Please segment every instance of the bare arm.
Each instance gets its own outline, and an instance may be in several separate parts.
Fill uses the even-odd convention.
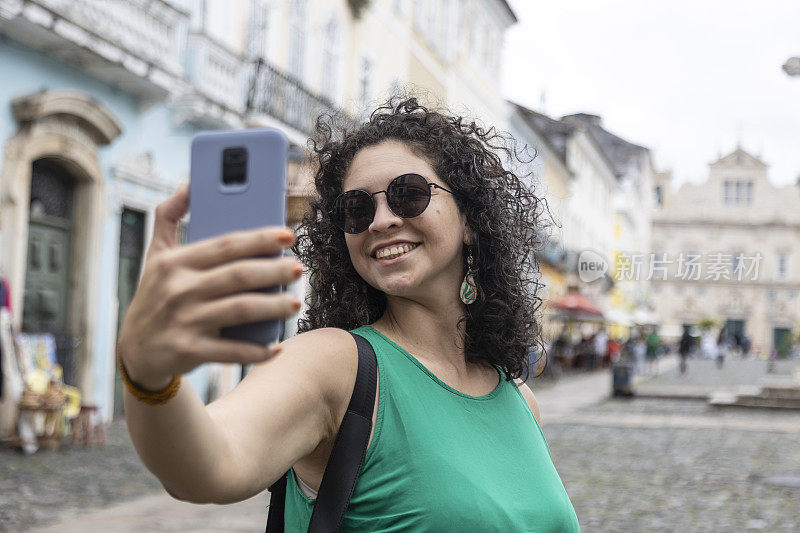
[[[257,367],[232,393],[206,407],[186,381],[177,396],[164,405],[146,405],[125,391],[126,418],[131,438],[142,460],[174,497],[195,502],[233,502],[247,497],[272,484],[289,466],[315,449],[331,430],[331,401],[341,389],[335,386],[338,368],[348,370],[347,356],[355,353],[355,344],[344,331],[329,330],[301,335],[276,347],[223,339],[218,335],[222,327],[265,320],[284,319],[294,314],[300,305],[292,295],[256,293],[253,289],[287,284],[301,274],[296,259],[275,256],[292,244],[295,235],[287,228],[264,228],[234,233],[181,246],[177,242],[178,221],[189,211],[188,187],[183,186],[157,208],[153,237],[139,284],[120,331],[118,351],[132,381],[141,388],[154,391],[163,389],[173,378],[208,362],[257,363]]]
[[[177,397],[164,406],[147,406],[126,393],[126,413],[132,439],[144,463],[176,498],[197,503],[229,503],[243,500],[267,488],[295,463],[312,452],[331,435],[334,424],[332,418],[333,408],[345,388],[340,385],[353,370],[349,368],[355,360],[355,345],[351,337],[342,330],[326,329],[306,333],[285,341],[279,355],[256,366],[234,390],[206,407],[186,382]]]

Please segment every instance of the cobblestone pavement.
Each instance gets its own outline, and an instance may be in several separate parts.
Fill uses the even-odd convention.
[[[688,359],[688,374],[682,377],[678,375],[677,367],[668,371],[663,371],[640,385],[636,391],[643,394],[669,394],[680,395],[707,394],[721,390],[735,392],[741,389],[773,385],[782,386],[791,385],[794,379],[792,372],[797,368],[798,362],[794,360],[779,360],[775,362],[773,372],[767,372],[768,362],[756,359],[736,359],[726,358],[722,368],[717,368],[715,361],[707,359]]]
[[[590,424],[566,419],[543,425],[555,465],[575,508],[583,531],[658,531],[715,532],[742,531],[799,532],[800,526],[800,415],[794,415],[794,431],[750,430],[708,427],[627,427],[615,422],[609,414],[620,413],[628,417],[631,412],[651,416],[656,413],[689,420],[697,417],[698,403],[694,401],[641,400],[611,400],[581,411],[579,416],[606,415],[606,423]],[[759,420],[765,413],[748,411],[724,414],[745,420]]]
[[[265,492],[245,501],[229,505],[196,505],[175,500],[165,493],[161,492],[156,494],[88,513],[78,519],[67,520],[53,525],[26,531],[26,533],[146,533],[177,532],[210,533],[230,532],[241,533],[263,531],[266,523],[269,492]]]
[[[800,415],[796,412],[716,408],[698,400],[632,399],[610,399],[611,376],[607,371],[568,376],[555,384],[532,384],[542,411],[543,427],[554,460],[578,516],[583,531],[676,531],[703,532],[750,531],[800,532]],[[172,500],[140,463],[129,441],[124,423],[110,426],[107,450],[70,450],[25,457],[9,450],[0,451],[0,530],[23,530],[34,525],[52,524],[36,530],[40,533],[98,531],[255,531],[264,528],[266,493],[232,506],[198,506]],[[659,380],[660,386],[681,385],[675,369],[676,357],[662,359],[659,378],[637,377],[634,383],[638,391]],[[717,371],[713,364],[689,366],[696,386],[707,389],[724,385],[701,373]],[[737,368],[732,360],[730,370],[733,381],[753,370]],[[790,376],[790,366],[781,373]]]
[[[606,394],[605,399],[567,411],[548,420],[547,410],[542,411],[543,427],[555,464],[575,508],[583,531],[673,531],[710,532],[745,531],[800,532],[800,412],[790,411],[714,407],[704,401],[672,399],[612,399]],[[679,377],[675,357],[664,359],[657,377],[635,379],[636,393],[679,395],[708,394],[716,390],[788,382],[797,361],[780,361],[773,374],[767,374],[764,361],[730,360],[719,370],[711,360],[689,360],[689,376]],[[550,391],[559,397],[559,384],[538,394],[544,399]]]
[[[161,485],[144,467],[133,449],[124,422],[117,422],[107,427],[105,448],[62,448],[53,452],[42,450],[31,456],[25,456],[20,452],[6,448],[0,449],[0,530],[18,530],[76,515],[86,509],[102,507],[113,503],[127,500],[159,490]]]

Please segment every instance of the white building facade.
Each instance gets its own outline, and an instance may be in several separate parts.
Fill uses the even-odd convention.
[[[622,250],[645,252],[650,251],[650,221],[653,168],[649,150],[629,142],[605,130],[599,116],[584,114],[569,115],[557,120],[515,104],[509,104],[513,134],[536,150],[538,162],[534,161],[531,171],[539,175],[539,193],[545,195],[555,224],[550,232],[551,244],[539,255],[549,266],[543,269],[543,282],[552,284],[556,289],[546,291],[548,297],[554,299],[566,292],[568,287],[577,287],[601,306],[613,335],[626,336],[630,326],[641,322],[643,315],[648,314],[648,284],[645,276],[630,280],[619,278],[615,269],[616,259]],[[579,264],[582,252],[595,252],[606,262],[606,275],[589,282],[580,277]],[[560,253],[552,254],[552,244],[561,249]]]
[[[669,174],[658,175],[655,183],[656,195],[661,201],[654,213],[652,235],[654,251],[666,258],[663,272],[652,279],[653,299],[662,322],[677,336],[684,325],[694,325],[701,321],[715,321],[717,332],[724,327],[730,335],[750,338],[753,351],[765,358],[774,351],[783,354],[797,330],[800,314],[800,190],[797,185],[776,188],[767,179],[767,164],[738,146],[733,152],[710,164],[708,181],[700,185],[684,184],[675,193],[670,189]]]

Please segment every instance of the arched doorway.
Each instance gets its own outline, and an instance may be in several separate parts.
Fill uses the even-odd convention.
[[[6,142],[0,167],[0,225],[3,235],[3,253],[0,260],[12,290],[13,326],[17,331],[48,331],[56,334],[56,350],[64,371],[65,380],[77,386],[89,403],[102,401],[96,391],[97,373],[108,368],[101,360],[110,356],[95,345],[104,332],[98,331],[98,301],[104,296],[99,293],[99,254],[107,202],[106,181],[98,156],[98,149],[112,142],[122,132],[119,123],[105,107],[89,95],[71,91],[45,91],[15,98],[10,106],[19,128]]]
[[[48,332],[55,336],[57,358],[64,371],[64,382],[75,385],[75,365],[68,319],[71,300],[70,284],[74,219],[73,202],[74,179],[57,160],[46,158],[33,161],[31,170],[27,254],[25,272],[25,284],[22,326],[22,331],[30,333]]]

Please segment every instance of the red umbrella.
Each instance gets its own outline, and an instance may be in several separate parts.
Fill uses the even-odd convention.
[[[603,313],[595,303],[588,298],[576,293],[571,293],[559,299],[548,302],[548,306],[559,310],[569,315],[590,315],[596,317],[602,317]]]

